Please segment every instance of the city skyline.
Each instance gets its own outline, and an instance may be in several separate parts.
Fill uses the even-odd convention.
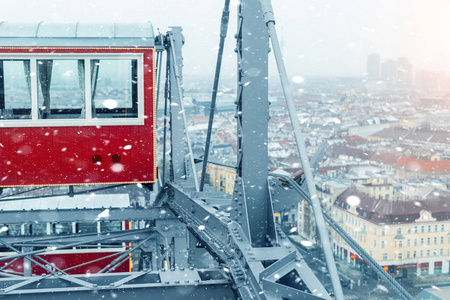
[[[364,77],[366,72],[365,58],[371,53],[379,53],[383,57],[405,57],[419,69],[438,71],[447,71],[450,67],[450,59],[446,55],[450,50],[450,35],[446,32],[447,16],[450,11],[450,4],[442,0],[425,3],[417,0],[379,1],[375,3],[362,3],[358,1],[345,1],[341,0],[330,3],[323,1],[286,1],[274,0],[273,5],[279,35],[282,40],[287,68],[290,76],[347,76]],[[151,21],[155,31],[165,32],[168,26],[182,26],[186,41],[184,48],[185,75],[200,75],[213,76],[219,37],[220,19],[223,3],[201,0],[182,1],[170,0],[164,2],[136,0],[124,2],[118,0],[93,2],[88,0],[74,1],[49,0],[31,1],[19,0],[12,3],[3,3],[0,20],[6,21],[29,22],[47,21],[52,22],[122,22]],[[223,78],[235,77],[236,58],[233,50],[235,46],[234,34],[236,30],[236,12],[238,1],[233,0],[230,6],[230,20],[223,65]],[[276,69],[271,55],[270,73],[276,75]]]

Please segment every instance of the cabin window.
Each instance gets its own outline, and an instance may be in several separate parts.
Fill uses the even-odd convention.
[[[98,231],[97,222],[80,222],[76,224],[77,228],[77,233],[97,233]]]
[[[33,223],[35,224],[30,224],[30,234],[33,235],[46,235],[47,233],[47,223]]]
[[[86,54],[30,55],[24,55],[6,56],[0,57],[0,120],[2,127],[39,126],[86,126],[109,125],[144,125],[144,100],[143,59],[142,54],[100,54],[90,55]]]
[[[31,93],[30,60],[0,60],[0,119],[31,119]]]
[[[105,222],[101,222],[101,232],[106,232],[121,231],[122,229],[122,222],[120,221],[103,221]]]
[[[53,224],[53,232],[56,234],[69,234],[73,233],[73,226],[71,222],[60,222],[62,223],[57,223]]]
[[[91,87],[92,95],[93,117],[102,118],[136,118],[138,109],[137,88],[137,60],[100,60],[91,60]]]
[[[39,119],[74,119],[83,118],[86,116],[82,112],[85,106],[85,99],[84,60],[37,60],[37,80],[39,112]]]

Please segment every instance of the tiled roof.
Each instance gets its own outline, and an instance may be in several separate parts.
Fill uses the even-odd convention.
[[[408,133],[408,130],[404,129],[396,128],[386,128],[382,130],[371,135],[369,136],[377,137],[393,139],[397,139],[406,137]]]
[[[409,170],[427,173],[450,173],[450,160],[431,161],[429,160],[414,158],[403,156],[393,165],[400,168],[404,168]]]
[[[382,223],[384,224],[407,223],[413,222],[420,217],[420,212],[424,210],[431,212],[433,217],[437,219],[437,221],[450,220],[450,193],[442,193],[440,197],[431,197],[427,199],[415,201],[392,201],[384,199],[377,199],[366,194],[354,188],[348,188],[336,198],[334,205],[341,208],[341,209],[348,210],[353,201],[348,201],[349,197],[352,196],[359,198],[359,203],[357,206],[357,211],[360,216],[373,222],[378,224]]]
[[[402,157],[395,154],[387,153],[376,152],[370,159],[372,161],[373,161],[384,164],[385,164],[393,165]]]
[[[374,151],[364,150],[349,147],[341,145],[335,145],[337,144],[330,146],[327,150],[327,152],[331,153],[331,155],[337,157],[340,155],[346,155],[350,156],[364,160],[367,160],[371,158],[375,152]]]
[[[420,142],[429,142],[443,144],[450,144],[450,132],[444,131],[438,131],[422,129],[420,130],[410,130],[399,128],[387,128],[382,130],[371,135],[373,137],[377,137],[386,138],[394,140],[400,140],[398,139]]]
[[[363,143],[367,142],[367,140],[360,136],[356,135],[349,136],[348,134],[348,136],[344,136],[344,138],[348,145],[349,144],[354,144]]]

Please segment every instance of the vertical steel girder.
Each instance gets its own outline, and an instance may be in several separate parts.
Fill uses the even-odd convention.
[[[233,197],[233,211],[230,218],[243,226],[245,234],[255,248],[268,246],[268,239],[276,239],[272,229],[273,217],[268,188],[268,150],[267,146],[268,136],[269,103],[268,98],[268,64],[269,38],[264,20],[261,11],[261,6],[258,0],[245,0],[239,5],[238,19],[237,46],[236,50],[238,58],[238,80],[237,113],[236,112],[238,135],[237,178],[235,186],[240,188],[235,189]]]
[[[182,31],[181,27],[171,27],[174,38],[173,37],[174,44],[169,43],[168,58],[170,61],[169,75],[170,85],[170,116],[171,160],[171,180],[184,180],[186,175],[185,163],[186,147],[185,129],[182,117],[181,99],[178,90],[174,62],[170,53],[173,51],[181,70],[182,58],[181,48],[184,42],[181,32]],[[182,84],[183,80],[183,76],[181,71],[178,75],[178,79]]]
[[[174,180],[182,180],[193,179],[196,191],[198,191],[199,187],[190,138],[187,126],[187,121],[183,101],[182,52],[181,50],[184,43],[184,38],[181,27],[172,27],[168,34],[169,46],[168,53],[172,62],[170,65],[171,97],[171,122],[174,122],[174,126],[171,125],[172,160],[173,158],[172,169]],[[177,128],[174,131],[172,128]]]

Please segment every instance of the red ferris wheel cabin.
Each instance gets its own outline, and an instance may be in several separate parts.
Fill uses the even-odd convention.
[[[151,23],[133,24],[85,24],[81,23],[65,24],[40,23],[36,24],[22,24],[3,22],[0,26],[0,186],[57,185],[126,183],[150,183],[156,180],[155,141],[154,35]]]

